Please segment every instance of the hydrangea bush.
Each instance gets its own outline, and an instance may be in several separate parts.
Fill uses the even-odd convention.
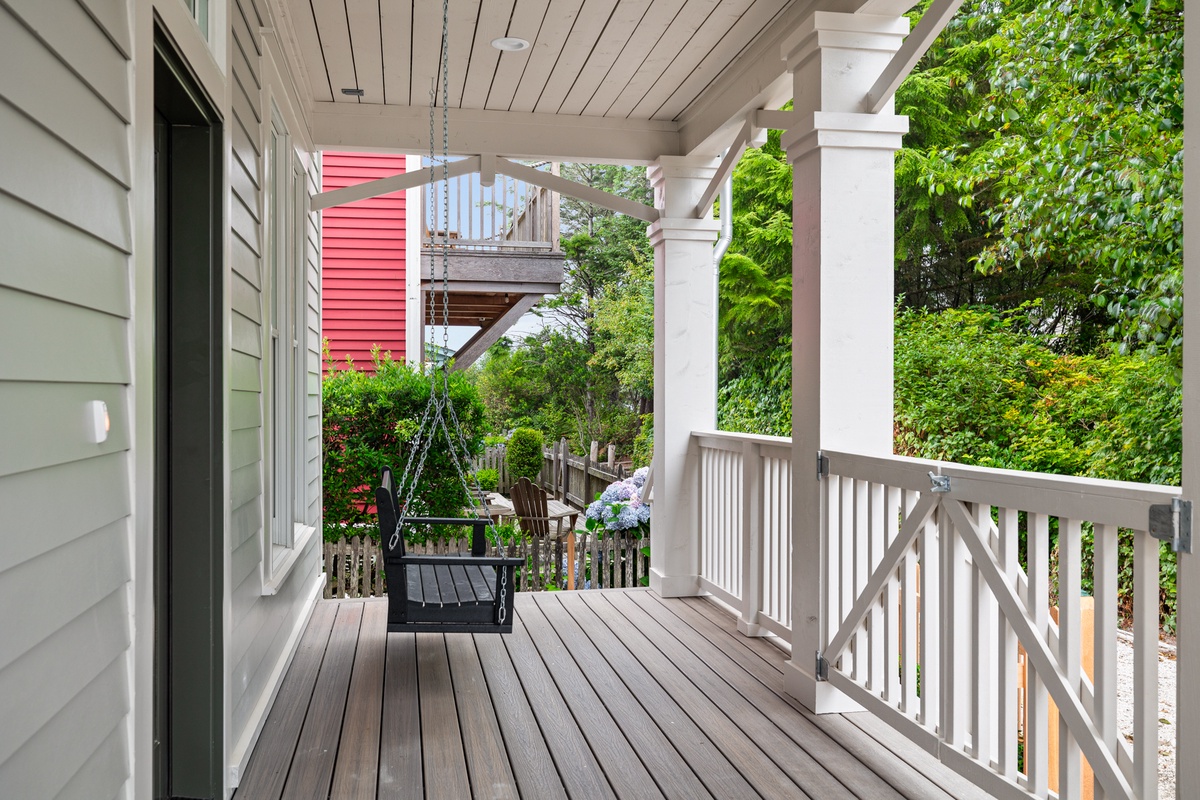
[[[585,513],[585,524],[589,531],[611,531],[645,537],[649,535],[650,506],[642,501],[641,494],[649,470],[644,467],[635,471],[630,478],[612,483],[588,507]]]

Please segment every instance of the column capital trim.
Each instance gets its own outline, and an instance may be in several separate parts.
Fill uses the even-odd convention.
[[[815,112],[798,118],[797,125],[784,133],[781,138],[781,145],[786,152],[789,163],[794,163],[818,148],[831,147],[845,149],[873,149],[898,150],[902,145],[902,136],[909,130],[908,117],[903,115],[894,115],[840,112]]]
[[[702,241],[711,244],[717,240],[720,229],[720,221],[710,218],[703,219],[687,218],[661,218],[647,227],[647,233],[653,247],[667,241]]]
[[[668,179],[676,178],[702,180],[706,182],[714,175],[720,164],[720,158],[678,156],[662,156],[647,167],[647,176],[652,186],[656,186]]]
[[[822,49],[843,49],[881,51],[892,53],[898,50],[909,31],[910,23],[906,17],[817,11],[805,20],[781,45],[781,58],[787,62],[787,69],[792,72]]]

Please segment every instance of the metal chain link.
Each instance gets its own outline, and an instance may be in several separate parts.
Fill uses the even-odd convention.
[[[411,513],[416,487],[423,473],[430,447],[439,432],[443,434],[461,485],[477,518],[485,518],[499,553],[503,554],[506,549],[497,528],[486,511],[483,494],[477,480],[462,469],[471,453],[450,395],[449,368],[449,225],[450,209],[448,163],[449,159],[449,127],[448,116],[449,94],[449,0],[443,0],[442,40],[441,45],[442,105],[441,201],[442,220],[436,219],[435,183],[430,184],[429,218],[431,235],[440,234],[442,318],[442,360],[438,368],[430,368],[430,397],[410,446],[404,472],[400,478],[404,490],[396,529],[389,540],[389,549],[395,549],[403,535],[404,521]],[[435,353],[436,298],[432,289],[436,284],[435,259],[430,257],[429,322],[429,354],[422,354],[421,364]],[[430,87],[430,178],[437,162],[435,147],[436,77]],[[503,581],[507,582],[507,570],[501,570]],[[501,608],[501,622],[506,612]]]

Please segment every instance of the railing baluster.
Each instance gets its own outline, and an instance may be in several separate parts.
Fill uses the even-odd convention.
[[[917,538],[916,545],[908,551],[902,562],[901,605],[902,622],[901,667],[902,710],[912,719],[917,719],[919,714],[918,687],[918,671],[921,655],[919,649],[919,615],[923,598],[920,594],[918,571],[920,560],[921,537]],[[918,499],[917,492],[904,490],[902,494],[902,520],[909,516]]]
[[[748,635],[759,635],[758,619],[763,597],[763,544],[764,498],[763,461],[759,446],[751,440],[744,442],[741,457],[742,504],[741,525],[741,581],[742,617],[739,623],[739,630]]]
[[[868,685],[876,693],[886,693],[884,672],[889,653],[887,646],[889,644],[884,627],[884,616],[888,595],[886,588],[874,601],[869,617]],[[866,567],[863,571],[859,591],[865,587],[867,580],[880,564],[887,542],[887,537],[884,524],[885,516],[884,500],[886,486],[871,481],[867,485],[868,521],[868,556]]]
[[[1018,696],[1018,644],[1016,635],[1011,625],[1006,620],[1002,620],[999,629],[998,690],[999,714],[998,771],[1011,782],[1016,782],[1018,761]],[[1018,513],[1016,509],[1000,508],[998,512],[999,561],[1007,584],[1013,587],[1017,585],[1019,535],[1018,530]]]
[[[978,569],[972,569],[969,576],[974,588],[974,607],[973,612],[975,645],[971,652],[974,678],[970,686],[971,702],[971,732],[975,757],[986,765],[995,759],[994,709],[997,702],[997,668],[995,656],[997,607],[993,594]],[[991,527],[991,506],[980,502],[975,509],[975,522],[981,530],[988,531]]]
[[[1081,658],[1080,614],[1081,523],[1077,519],[1060,518],[1058,543],[1059,563],[1058,575],[1059,587],[1059,660],[1070,686],[1076,692],[1080,691]],[[1080,767],[1080,749],[1061,714],[1059,718],[1058,791],[1061,800],[1075,800],[1079,797]]]
[[[919,637],[921,654],[918,678],[922,725],[931,730],[937,725],[941,716],[942,685],[941,656],[942,645],[941,628],[941,610],[942,602],[940,564],[940,537],[951,534],[940,532],[935,514],[924,526],[920,537],[921,555],[920,583],[922,612],[919,617]]]
[[[1117,668],[1117,630],[1118,596],[1117,590],[1118,532],[1117,525],[1098,525],[1094,529],[1094,543],[1093,590],[1095,607],[1094,626],[1094,704],[1096,724],[1106,751],[1116,755],[1118,738],[1116,704]],[[1094,781],[1094,800],[1104,800],[1107,796],[1099,781]]]
[[[1134,560],[1134,720],[1133,745],[1134,759],[1134,791],[1141,800],[1157,799],[1158,701],[1159,575],[1159,543],[1144,531],[1135,531],[1134,536],[1135,545]]]
[[[1048,797],[1048,696],[1047,691],[1031,660],[1026,658],[1026,734],[1025,763],[1030,791],[1038,798]],[[1028,579],[1026,605],[1032,618],[1033,628],[1049,641],[1049,581],[1048,576],[1049,554],[1049,530],[1048,517],[1044,514],[1029,513],[1027,527],[1027,567]]]

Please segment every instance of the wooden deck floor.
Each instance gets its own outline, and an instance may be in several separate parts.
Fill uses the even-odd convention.
[[[842,798],[973,798],[986,796],[868,714],[812,716],[781,694],[783,654],[768,642],[739,636],[733,619],[704,599],[666,600],[647,590],[518,594],[513,635],[385,634],[386,600],[319,602],[234,798],[240,800],[286,798],[581,798]]]

